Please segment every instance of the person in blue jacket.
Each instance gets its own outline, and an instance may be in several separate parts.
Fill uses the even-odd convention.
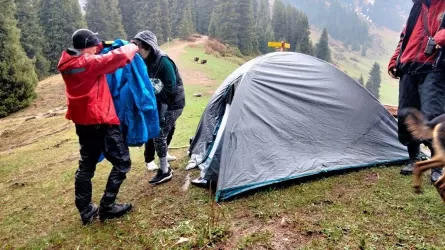
[[[139,53],[146,63],[148,74],[154,85],[156,96],[161,130],[159,136],[153,139],[153,143],[149,140],[145,145],[145,155],[147,167],[154,161],[153,144],[159,158],[160,164],[160,168],[157,173],[149,183],[152,184],[160,184],[172,179],[172,171],[168,162],[168,146],[176,121],[182,113],[185,106],[185,97],[183,83],[179,73],[178,69],[173,61],[165,52],[161,51],[158,45],[156,36],[150,31],[146,30],[139,33],[133,38],[139,48]]]

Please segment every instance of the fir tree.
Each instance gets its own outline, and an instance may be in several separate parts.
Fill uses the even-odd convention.
[[[40,25],[34,0],[16,0],[17,11],[15,16],[18,22],[17,27],[21,30],[20,42],[28,57],[33,61],[37,75],[38,75],[39,79],[43,79],[44,77],[48,76],[49,72],[50,63],[43,54],[44,41],[43,36],[43,30]]]
[[[138,19],[136,18],[138,13],[139,13],[138,8],[138,3],[140,3],[136,0],[119,0],[118,6],[122,17],[122,22],[124,29],[124,30],[127,35],[127,39],[130,40],[140,31],[142,30],[137,29],[144,26],[141,23],[146,19]]]
[[[57,73],[57,64],[60,58],[62,51],[72,45],[72,34],[78,29],[87,27],[81,11],[79,3],[77,0],[41,0],[39,3],[39,14],[40,22],[43,28],[45,40],[44,53],[49,60],[51,64],[50,72]]]
[[[370,76],[366,84],[366,89],[370,92],[378,99],[380,98],[380,94],[379,94],[381,83],[381,74],[380,67],[378,63],[374,63],[374,64],[370,72]]]
[[[186,6],[179,24],[179,30],[178,34],[179,38],[186,39],[192,34],[194,29],[193,26],[192,13],[191,9],[191,5],[189,2]]]
[[[161,0],[161,28],[163,32],[163,40],[166,41],[170,38],[172,37],[171,27],[171,23],[170,18],[171,14],[169,8],[168,0]]]
[[[122,17],[120,11],[118,7],[118,0],[89,0],[86,5],[86,19],[89,29],[94,32],[98,32],[100,38],[106,40],[125,39],[128,37],[125,33],[124,28],[122,22]]]
[[[11,113],[15,112],[29,105],[35,95],[34,89],[38,81],[37,76],[34,71],[33,63],[27,56],[20,43],[20,36],[15,17],[16,7],[13,0],[0,0],[0,7],[2,10],[0,13],[0,95],[0,117],[4,117]]]
[[[275,39],[279,41],[284,40],[286,40],[287,32],[287,23],[286,10],[284,5],[282,1],[280,0],[276,0],[273,6],[272,25],[275,37]]]
[[[241,14],[237,16],[240,18],[237,22],[239,24],[238,37],[238,46],[242,54],[246,55],[250,55],[259,48],[258,47],[257,43],[254,49],[255,32],[254,28],[255,23],[253,11],[252,0],[247,0],[245,1],[238,1],[236,10]]]
[[[328,44],[329,44],[327,29],[325,28],[316,47],[315,56],[318,58],[327,62],[332,62],[330,49]]]
[[[257,6],[255,11],[256,27],[255,26],[257,41],[258,39],[258,48],[260,52],[264,54],[272,51],[272,48],[267,47],[269,42],[274,40],[274,35],[270,17],[269,5],[268,0],[261,0]]]
[[[198,33],[203,34],[208,34],[208,30],[210,25],[210,21],[212,16],[213,10],[215,6],[215,0],[196,0],[196,26],[195,24]]]
[[[162,20],[161,0],[152,0],[147,2],[148,5],[146,13],[147,15],[146,19],[147,21],[145,24],[146,29],[148,29],[153,32],[156,36],[159,44],[162,44],[165,40],[166,42],[167,38],[164,38],[164,33],[162,27]]]

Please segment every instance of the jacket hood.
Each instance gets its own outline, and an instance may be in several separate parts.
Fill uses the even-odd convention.
[[[59,71],[64,71],[73,68],[75,63],[76,63],[81,55],[79,51],[75,49],[69,49],[64,51],[63,51],[62,55],[60,59],[57,67]]]
[[[145,43],[149,45],[153,48],[155,54],[158,54],[160,50],[159,46],[158,45],[157,38],[154,33],[148,30],[140,32],[133,38],[144,42]]]

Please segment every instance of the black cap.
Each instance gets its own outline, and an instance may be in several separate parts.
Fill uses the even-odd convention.
[[[76,49],[84,49],[95,46],[99,45],[101,42],[98,37],[98,33],[95,33],[87,29],[80,29],[75,32],[72,36],[73,47]]]

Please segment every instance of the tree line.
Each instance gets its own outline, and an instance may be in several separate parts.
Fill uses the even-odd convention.
[[[346,6],[341,2],[337,0],[330,1],[328,2],[324,0],[284,0],[289,3],[290,3],[303,11],[308,15],[310,23],[320,28],[327,28],[332,37],[343,42],[346,47],[351,46],[353,50],[359,51],[361,45],[367,45],[371,40],[369,33],[369,26],[366,20],[364,20],[355,12],[353,8]]]
[[[149,0],[86,0],[83,13],[78,0],[0,0],[2,10],[0,26],[0,41],[9,41],[0,43],[1,72],[0,79],[2,83],[0,90],[0,118],[29,105],[35,95],[34,90],[38,80],[57,73],[57,65],[62,51],[71,45],[71,36],[78,28],[88,28],[99,33],[100,39],[109,40],[120,38],[130,40],[140,31],[149,29],[157,35],[159,45],[174,38],[188,38],[193,32],[211,36],[239,50],[239,54],[252,56],[274,51],[267,46],[270,41],[287,41],[291,46],[290,50],[316,56],[331,63],[331,57],[328,42],[328,29],[324,31],[320,40],[314,47],[310,38],[310,28],[308,16],[292,5],[283,3],[282,0],[276,0],[271,7],[268,0]]]

